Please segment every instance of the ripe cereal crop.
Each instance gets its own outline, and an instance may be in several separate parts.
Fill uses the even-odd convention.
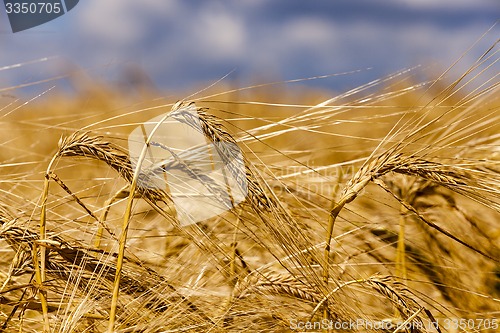
[[[97,84],[80,96],[41,94],[26,102],[16,96],[16,86],[1,95],[0,268],[0,332],[242,332],[341,331],[344,323],[357,323],[346,332],[498,332],[500,323],[500,112],[497,42],[459,77],[451,77],[448,71],[428,81],[416,82],[416,69],[404,70],[341,93],[312,90],[298,84],[285,88],[279,83],[240,88],[220,83],[178,101],[153,96],[129,97],[115,87]],[[181,133],[176,143],[161,137],[170,121],[204,139],[200,148],[185,150]],[[131,151],[130,134],[154,118],[141,140],[140,153]],[[205,146],[211,157],[203,159]],[[156,160],[155,153],[170,158]]]

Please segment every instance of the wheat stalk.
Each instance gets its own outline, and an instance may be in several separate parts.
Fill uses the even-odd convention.
[[[380,177],[390,172],[398,173],[406,175],[416,176],[448,188],[459,193],[471,194],[471,196],[477,196],[479,183],[473,175],[453,166],[425,160],[416,156],[405,156],[400,153],[395,154],[389,151],[368,162],[366,162],[348,182],[340,194],[340,198],[337,202],[333,201],[329,217],[324,254],[323,283],[328,286],[329,276],[330,245],[336,218],[344,206],[355,199],[362,190],[371,182],[377,182]],[[460,240],[436,225],[424,219],[429,225],[464,245],[489,258],[492,258],[485,253]],[[403,206],[407,209],[416,212],[413,208],[402,202]],[[327,307],[325,307],[324,318],[328,318]],[[484,191],[488,191],[488,188],[483,188]]]

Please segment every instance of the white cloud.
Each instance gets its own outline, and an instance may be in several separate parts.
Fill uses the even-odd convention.
[[[129,44],[140,39],[144,32],[144,24],[136,14],[135,16],[133,1],[129,0],[111,0],[101,1],[95,0],[79,4],[77,17],[80,31],[83,37],[101,43],[105,43],[110,46],[117,45]]]
[[[84,38],[108,44],[110,47],[124,45],[129,45],[140,42],[147,32],[151,18],[160,17],[165,20],[175,17],[179,10],[180,4],[176,1],[150,0],[143,0],[139,1],[133,0],[88,0],[79,3],[77,15],[75,15],[80,32]]]
[[[221,5],[213,5],[208,6],[201,11],[198,18],[192,21],[192,31],[194,39],[191,41],[196,47],[201,56],[219,60],[230,59],[234,59],[239,57],[245,52],[246,44],[246,36],[244,23],[241,18],[230,13]]]

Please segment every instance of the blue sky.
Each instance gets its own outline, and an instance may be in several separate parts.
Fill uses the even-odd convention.
[[[4,9],[0,4],[0,92],[7,87],[74,73],[89,78],[114,83],[128,80],[126,73],[139,69],[151,80],[151,84],[160,92],[183,91],[201,83],[210,83],[233,71],[228,80],[234,79],[244,85],[259,80],[286,80],[359,70],[356,74],[306,82],[310,85],[342,90],[402,69],[421,65],[443,70],[453,62],[500,18],[500,5],[498,0],[319,0],[250,0],[228,1],[158,0],[82,0],[74,9],[58,19],[29,30],[12,34]],[[499,26],[495,28],[476,45],[456,69],[463,70],[499,38]],[[69,81],[62,79],[33,86],[26,90],[42,91],[51,85],[62,89]],[[8,66],[27,62],[34,62],[14,69]]]

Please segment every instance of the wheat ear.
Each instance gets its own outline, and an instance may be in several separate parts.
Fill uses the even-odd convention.
[[[361,191],[369,183],[390,172],[416,176],[433,182],[457,192],[467,192],[466,185],[474,182],[473,177],[464,171],[453,167],[422,159],[416,156],[405,156],[400,153],[396,153],[389,151],[370,161],[366,162],[348,182],[341,193],[340,198],[337,202],[333,201],[330,211],[327,229],[324,253],[323,282],[327,288],[329,279],[329,266],[331,246],[331,241],[336,218],[345,205],[355,199]],[[328,320],[328,305],[325,303],[323,317]]]

